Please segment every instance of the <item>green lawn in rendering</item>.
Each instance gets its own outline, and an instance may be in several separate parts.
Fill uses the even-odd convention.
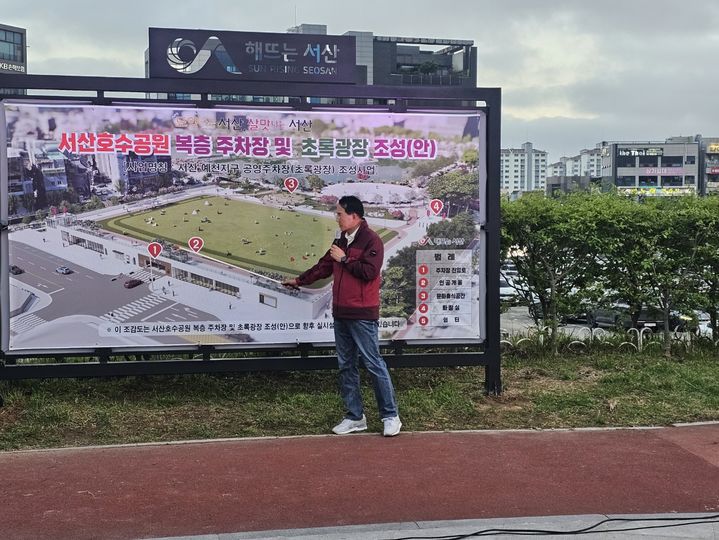
[[[214,196],[205,196],[146,211],[119,216],[99,222],[103,228],[148,242],[157,239],[164,239],[187,250],[190,237],[199,236],[205,241],[201,254],[247,269],[277,272],[289,277],[295,276],[313,265],[326,251],[332,242],[337,225],[333,218],[314,215],[293,210],[282,210],[278,207]],[[376,232],[386,241],[397,233],[387,229],[380,229]]]

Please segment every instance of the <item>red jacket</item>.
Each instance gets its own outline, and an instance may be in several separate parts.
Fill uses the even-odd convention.
[[[381,269],[383,263],[384,249],[383,243],[377,234],[369,228],[367,222],[363,219],[352,243],[348,248],[345,232],[335,243],[346,252],[347,260],[343,263],[335,262],[328,252],[310,269],[298,276],[297,280],[299,285],[308,285],[320,279],[333,275],[333,314],[334,318],[373,320],[379,320]]]

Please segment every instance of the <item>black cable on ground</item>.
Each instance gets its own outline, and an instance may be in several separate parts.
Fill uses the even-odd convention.
[[[460,540],[473,537],[500,535],[541,536],[555,535],[559,536],[570,535],[623,532],[666,528],[714,523],[719,523],[719,514],[691,517],[668,517],[646,518],[607,518],[587,527],[568,531],[536,529],[506,529],[502,528],[486,529],[465,534],[438,536],[416,536],[396,538],[391,540]],[[651,522],[667,522],[668,520],[675,523],[656,525],[649,525],[612,529],[595,530],[600,526],[614,522],[630,523]]]

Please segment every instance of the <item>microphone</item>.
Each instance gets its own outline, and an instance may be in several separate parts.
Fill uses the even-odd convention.
[[[338,228],[335,232],[335,237],[332,243],[332,245],[338,245],[339,241],[341,238],[342,231],[339,229]]]

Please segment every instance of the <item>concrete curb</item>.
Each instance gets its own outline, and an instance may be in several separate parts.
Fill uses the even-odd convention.
[[[53,448],[44,448],[2,451],[0,454],[8,455],[13,454],[78,451],[148,447],[160,447],[174,445],[197,445],[215,443],[233,443],[284,440],[333,438],[344,437],[330,433],[325,434],[273,436],[240,437],[188,440],[158,441],[139,443],[131,443]],[[445,434],[478,434],[491,435],[519,433],[565,433],[588,432],[621,431],[642,431],[711,425],[719,425],[719,421],[704,421],[689,423],[676,423],[663,426],[626,426],[604,427],[553,428],[547,429],[534,428],[499,430],[495,429],[428,431],[402,431],[401,436],[417,436],[428,435],[433,436]],[[378,437],[381,433],[367,432],[349,434],[353,437]]]

